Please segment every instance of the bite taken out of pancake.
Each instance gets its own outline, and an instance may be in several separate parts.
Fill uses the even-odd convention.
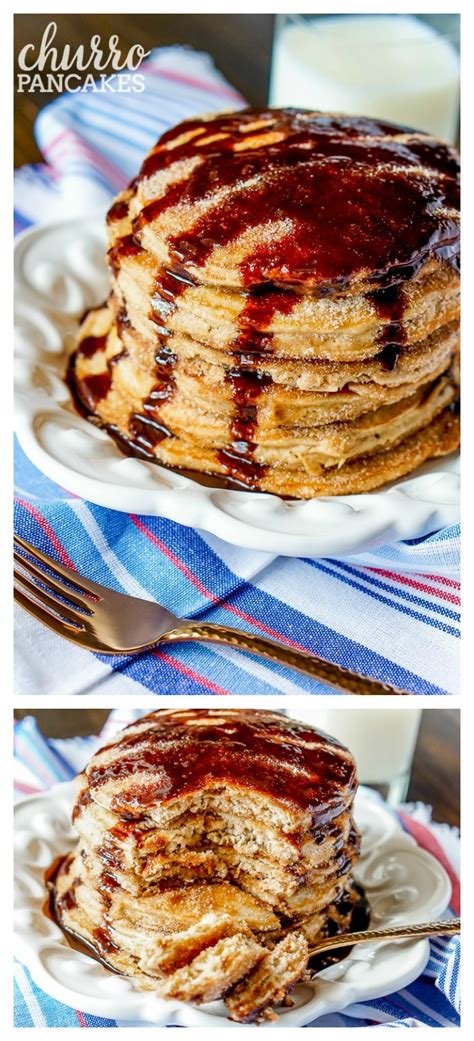
[[[363,899],[352,875],[361,842],[352,815],[357,782],[354,758],[344,746],[316,729],[272,711],[227,709],[158,710],[132,724],[96,753],[78,778],[72,820],[79,837],[75,849],[56,866],[49,881],[55,917],[68,936],[80,941],[112,970],[130,977],[137,986],[165,998],[200,1004],[223,998],[229,1017],[241,1022],[255,1022],[275,1016],[274,1009],[307,971],[310,947],[325,936],[351,932]]]

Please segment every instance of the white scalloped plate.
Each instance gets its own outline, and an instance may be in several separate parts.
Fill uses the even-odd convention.
[[[15,357],[16,427],[21,446],[34,464],[51,479],[74,494],[105,507],[133,513],[162,516],[185,525],[208,531],[234,545],[290,556],[319,556],[355,553],[385,542],[417,537],[459,520],[459,470],[457,456],[428,463],[412,476],[375,493],[287,502],[274,495],[212,488],[156,465],[123,456],[111,438],[76,414],[63,378],[80,315],[106,298],[108,287],[105,253],[104,214],[98,214],[87,219],[75,219],[40,226],[18,237],[15,251],[16,341]]]
[[[73,848],[76,836],[69,821],[74,787],[69,783],[56,786],[46,793],[23,800],[15,809],[15,954],[29,969],[36,984],[57,1000],[91,1014],[127,1021],[137,1020],[158,1025],[240,1027],[225,1020],[226,1010],[220,1001],[198,1008],[181,1003],[164,1001],[153,994],[139,991],[131,980],[112,973],[91,958],[72,949],[57,925],[45,916],[42,909],[45,901],[44,873],[55,858]],[[412,838],[403,832],[396,819],[370,792],[362,788],[357,794],[355,816],[362,833],[361,857],[355,875],[365,888],[371,907],[371,923],[377,927],[438,919],[448,907],[451,893],[450,881],[444,870],[432,856],[418,847]],[[418,977],[425,967],[429,954],[428,940],[359,946],[343,961],[325,970],[312,982],[299,984],[294,993],[294,1008],[283,1008],[276,1026],[302,1026],[327,1013],[341,1010],[354,1002],[367,1001],[401,989]]]

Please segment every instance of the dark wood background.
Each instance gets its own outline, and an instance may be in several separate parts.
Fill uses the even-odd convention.
[[[131,15],[94,13],[65,15],[57,14],[24,14],[15,16],[15,79],[17,70],[17,55],[24,45],[31,43],[39,47],[44,30],[50,21],[57,22],[58,30],[53,45],[61,49],[68,43],[74,51],[81,43],[88,48],[92,34],[99,34],[105,43],[113,33],[119,35],[119,45],[124,56],[133,44],[140,44],[147,50],[159,46],[182,44],[210,53],[220,71],[253,105],[264,104],[267,98],[274,16],[270,14],[230,14],[226,15],[194,14]],[[33,126],[38,110],[55,98],[55,94],[29,93],[15,93],[15,165],[39,161],[41,157],[34,141]]]
[[[433,806],[433,819],[458,826],[460,821],[459,804],[459,740],[460,712],[453,709],[428,709],[423,712],[408,795],[408,801],[422,801]],[[110,710],[92,709],[65,710],[51,709],[15,710],[15,718],[31,715],[35,716],[43,733],[51,737],[67,737],[99,733],[108,715]]]
[[[16,56],[23,46],[30,43],[39,46],[44,30],[50,21],[55,21],[58,29],[53,45],[61,49],[68,43],[73,51],[81,44],[88,49],[92,35],[99,34],[105,45],[112,33],[119,35],[119,46],[124,56],[134,44],[141,44],[146,51],[158,46],[184,44],[211,54],[217,66],[227,79],[254,105],[264,104],[267,99],[275,15],[269,14],[100,14],[29,14],[15,15],[15,79],[17,68]],[[34,142],[33,127],[38,110],[54,98],[55,94],[16,94],[15,125],[15,165],[39,161],[40,154]],[[453,23],[456,19],[455,15],[419,14],[445,32],[448,18],[452,37],[455,43],[459,29]]]

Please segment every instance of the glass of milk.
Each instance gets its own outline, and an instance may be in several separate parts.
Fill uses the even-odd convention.
[[[278,15],[275,32],[270,89],[270,105],[277,107],[286,106],[375,117],[421,129],[452,143],[456,140],[458,129],[459,97],[459,15],[426,16],[430,21],[413,14],[320,16]]]
[[[377,788],[392,805],[405,801],[409,784],[412,764],[421,718],[421,709],[337,709],[323,709],[292,710],[291,715],[328,733],[350,749],[355,758],[360,783]]]

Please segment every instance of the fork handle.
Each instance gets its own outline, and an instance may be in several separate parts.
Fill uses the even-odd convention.
[[[160,642],[202,641],[230,645],[266,658],[314,677],[341,692],[362,695],[409,695],[409,692],[368,677],[309,653],[295,649],[287,645],[230,627],[210,623],[196,624],[191,624],[169,631],[161,637]]]
[[[461,928],[461,918],[408,925],[349,933],[323,939],[310,949],[310,955],[320,954],[324,951],[371,942],[410,939],[418,939],[440,935],[455,935],[459,933]]]

